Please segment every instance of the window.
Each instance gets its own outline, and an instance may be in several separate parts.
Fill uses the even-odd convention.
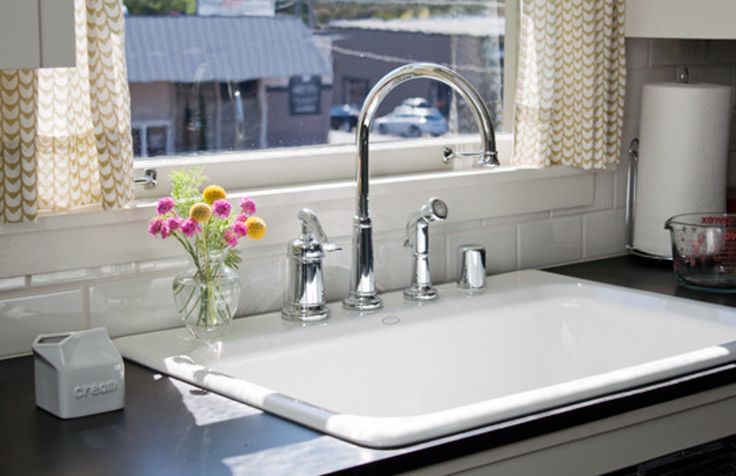
[[[371,87],[387,72],[408,62],[423,61],[441,63],[458,71],[476,86],[486,99],[498,129],[503,129],[504,55],[508,47],[505,23],[508,0],[429,0],[410,2],[399,0],[195,0],[176,1],[126,0],[126,47],[136,159],[145,160],[165,156],[206,161],[219,158],[223,152],[353,143],[358,110]],[[375,139],[388,141],[406,138],[450,137],[477,131],[470,111],[448,86],[429,80],[414,80],[400,86],[385,99],[378,112],[385,126],[374,128]]]
[[[137,121],[132,123],[132,132],[134,155],[142,158],[154,156],[159,156],[171,154],[174,150],[173,141],[173,137],[171,133],[172,127],[171,121],[165,120],[153,120],[149,121]]]

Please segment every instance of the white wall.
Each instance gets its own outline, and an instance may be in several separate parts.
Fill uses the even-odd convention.
[[[734,28],[734,18],[736,18],[736,2],[729,0],[626,0],[626,37],[660,38],[731,39],[736,38],[736,28]]]

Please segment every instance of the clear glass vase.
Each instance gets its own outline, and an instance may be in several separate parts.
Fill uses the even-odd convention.
[[[180,316],[187,327],[196,338],[209,341],[221,338],[231,321],[238,307],[240,296],[240,281],[238,275],[224,263],[227,251],[210,252],[210,254],[196,262],[190,257],[191,264],[189,268],[176,276],[173,282],[173,296]]]

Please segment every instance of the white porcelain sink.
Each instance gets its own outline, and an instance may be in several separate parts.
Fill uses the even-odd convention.
[[[441,300],[423,305],[404,301],[400,293],[385,294],[385,311],[360,316],[332,304],[333,317],[322,325],[301,326],[283,321],[277,313],[234,321],[227,336],[218,346],[195,342],[184,328],[116,339],[116,343],[123,356],[138,363],[341,438],[370,447],[401,446],[564,405],[736,360],[736,311],[730,308],[596,283],[538,271],[523,271],[490,277],[485,294],[469,297],[458,292],[452,284],[440,286]]]

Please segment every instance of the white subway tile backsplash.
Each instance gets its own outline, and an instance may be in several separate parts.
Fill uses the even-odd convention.
[[[30,352],[32,342],[38,334],[82,330],[85,326],[85,318],[83,310],[83,296],[81,290],[71,290],[62,292],[38,294],[31,296],[0,300],[0,357],[26,352]]]
[[[404,289],[410,284],[413,262],[411,249],[403,246],[405,239],[405,233],[403,232],[383,233],[374,241],[376,286],[381,291],[388,291]],[[446,272],[445,257],[445,235],[430,232],[430,268],[433,282],[440,283],[445,281]]]
[[[581,216],[572,216],[537,222],[523,223],[519,225],[519,268],[524,269],[572,261],[581,259],[582,249]]]
[[[5,278],[0,279],[0,291],[4,291],[24,288],[26,285],[26,277],[22,276],[17,277]]]
[[[93,276],[92,269],[78,269],[74,270],[35,274],[31,276],[31,286],[46,286],[56,284],[60,284],[72,282],[77,282],[89,278]]]
[[[285,253],[275,254],[271,253],[266,255],[245,254],[237,272],[240,277],[241,285],[241,298],[236,316],[250,315],[279,310],[283,305],[283,293],[286,280],[285,276],[286,260]]]
[[[91,270],[96,277],[103,278],[118,277],[132,274],[138,271],[137,263],[123,263],[121,264],[115,264],[99,266]]]
[[[106,326],[111,337],[181,326],[182,324],[177,315],[172,292],[173,275],[167,276],[148,276],[142,275],[133,279],[129,279],[98,283],[90,286],[90,317],[92,327]]]
[[[551,217],[558,217],[576,215],[583,213],[604,209],[608,209],[612,207],[614,198],[613,182],[614,170],[602,170],[594,172],[594,178],[595,182],[594,189],[594,201],[592,205],[584,207],[576,207],[567,209],[553,210],[550,213]]]
[[[725,65],[721,66],[696,66],[688,68],[690,81],[695,82],[704,82],[732,86],[733,82],[733,68],[729,65]]]
[[[704,41],[694,40],[666,39],[657,39],[650,42],[650,63],[652,67],[661,66],[674,66],[696,64],[702,63],[706,57],[706,45]]]
[[[733,65],[736,61],[736,40],[707,40],[705,46],[706,51],[705,58],[707,64],[722,64]]]
[[[625,248],[626,233],[625,224],[625,211],[621,209],[590,214],[583,217],[584,237],[583,258],[587,259],[625,253]]]
[[[550,211],[545,211],[543,212],[535,212],[495,218],[489,218],[481,220],[481,226],[486,227],[517,223],[529,221],[538,221],[548,219],[551,213]]]
[[[614,194],[613,201],[613,208],[622,208],[626,206],[628,185],[628,166],[629,162],[628,158],[622,158],[620,163],[619,163],[614,171],[613,181],[614,180],[613,190]]]
[[[183,254],[179,257],[167,258],[163,259],[142,261],[137,263],[137,270],[140,272],[171,271],[177,272],[186,268],[190,262]]]
[[[334,243],[341,247],[341,250],[335,252],[327,253],[323,263],[324,268],[326,291],[326,296],[328,301],[340,301],[346,296],[349,290],[350,272],[352,256],[352,241],[351,237],[344,237],[336,238],[332,237]]]
[[[446,252],[447,260],[447,281],[452,281],[456,279],[457,256],[457,250],[459,246],[467,244],[476,244],[484,246],[486,250],[486,270],[490,275],[515,270],[517,266],[517,224],[506,224],[508,225],[490,226],[476,230],[447,234],[447,248]]]
[[[627,38],[625,43],[626,51],[626,65],[627,69],[642,69],[649,66],[649,40],[641,38]]]

